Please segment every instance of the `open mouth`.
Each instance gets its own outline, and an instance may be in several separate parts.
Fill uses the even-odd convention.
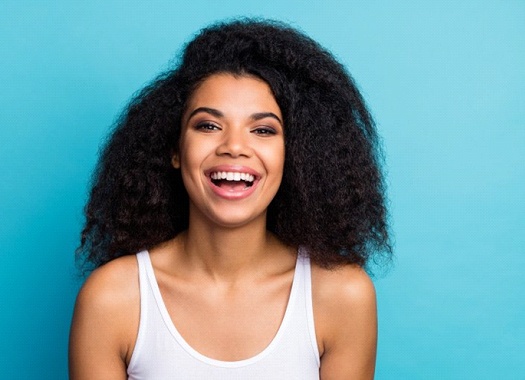
[[[214,185],[227,190],[232,191],[238,191],[245,190],[249,188],[253,185],[255,179],[254,175],[248,173],[236,172],[212,172],[210,175],[210,179]]]

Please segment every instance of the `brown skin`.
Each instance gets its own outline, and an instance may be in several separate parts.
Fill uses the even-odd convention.
[[[312,265],[312,284],[314,317],[317,340],[321,357],[320,376],[322,380],[365,379],[374,379],[377,338],[377,319],[375,289],[372,282],[364,270],[356,266],[347,266],[331,271]]]
[[[257,265],[253,271],[229,281],[207,275],[204,271],[193,279],[182,270],[168,270],[175,256],[177,261],[187,259],[173,255],[174,248],[181,245],[182,237],[150,251],[151,257],[162,295],[171,317],[178,329],[191,346],[205,355],[220,360],[241,360],[255,355],[267,346],[277,331],[284,314],[293,276],[294,256],[287,247],[280,246],[283,266],[272,264],[273,259]],[[126,368],[132,354],[138,329],[140,301],[137,264],[134,255],[117,259],[96,270],[86,282],[79,295],[75,309],[70,338],[70,378],[74,380],[91,379],[126,379]],[[374,288],[366,273],[358,267],[348,266],[331,271],[312,265],[313,309],[318,346],[321,357],[320,379],[373,379],[375,362],[377,330]]]
[[[272,341],[283,319],[293,279],[297,249],[285,245],[266,230],[266,210],[280,184],[284,159],[284,135],[280,110],[267,85],[252,77],[234,77],[230,75],[214,75],[205,81],[195,90],[183,119],[180,152],[173,157],[173,166],[181,169],[190,200],[189,229],[169,241],[150,249],[150,255],[161,294],[174,324],[187,342],[202,354],[218,360],[235,361],[251,357],[262,351]],[[71,327],[69,358],[71,380],[127,379],[126,370],[135,346],[140,316],[140,300],[137,263],[135,256],[126,256],[111,261],[92,273],[79,293]],[[320,375],[323,380],[373,379],[375,363],[377,331],[375,294],[373,285],[366,273],[358,266],[344,266],[332,271],[312,265],[312,296],[316,335],[321,361]],[[211,167],[247,168],[258,173],[252,194],[239,200],[231,200],[214,190],[206,174]],[[214,111],[195,111],[203,108]]]

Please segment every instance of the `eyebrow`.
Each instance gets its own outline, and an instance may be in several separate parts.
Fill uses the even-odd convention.
[[[195,115],[199,113],[207,113],[220,118],[225,116],[224,115],[221,111],[220,111],[216,109],[207,107],[199,107],[192,111],[187,118],[187,122],[188,121]]]
[[[275,114],[271,112],[259,112],[261,113],[256,113],[251,115],[250,118],[256,121],[259,120],[269,117],[274,119],[278,121],[281,125],[282,127],[283,123],[282,120]]]
[[[199,107],[192,111],[187,118],[186,121],[187,122],[195,115],[199,113],[207,113],[213,116],[220,118],[224,118],[224,113],[216,109],[208,107]],[[274,119],[278,121],[282,127],[283,123],[282,120],[275,114],[271,112],[261,112],[250,115],[250,118],[255,121],[263,119],[269,117]]]

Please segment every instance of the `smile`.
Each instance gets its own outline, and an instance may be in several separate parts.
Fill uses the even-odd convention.
[[[210,173],[210,178],[213,184],[217,186],[226,190],[233,191],[245,190],[249,188],[254,184],[255,176],[249,173],[239,172],[216,171]]]

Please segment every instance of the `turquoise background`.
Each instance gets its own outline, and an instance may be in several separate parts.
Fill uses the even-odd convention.
[[[183,42],[209,22],[237,15],[267,16],[291,22],[334,52],[355,77],[376,118],[385,143],[396,259],[388,275],[376,278],[380,318],[377,379],[525,379],[525,94],[525,1],[282,1],[126,1],[1,1],[0,8],[0,379],[66,379],[68,327],[79,282],[73,262],[90,174],[96,162],[98,150],[115,118],[132,94],[168,66]]]

